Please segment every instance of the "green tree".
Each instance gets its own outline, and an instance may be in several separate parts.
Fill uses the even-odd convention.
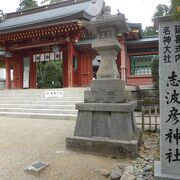
[[[174,15],[175,20],[176,19],[180,19],[180,0],[171,0],[171,13],[175,14]]]
[[[42,70],[38,71],[39,76],[38,77],[39,82],[37,83],[39,84],[38,87],[41,88],[58,88],[63,86],[63,71],[62,62],[60,61],[51,61],[44,64],[42,65],[44,66],[43,68],[41,64],[41,69]]]
[[[145,37],[146,36],[151,36],[158,35],[158,33],[153,26],[146,26],[145,30],[143,32]]]
[[[47,4],[51,4],[61,2],[63,0],[42,0],[40,4],[44,5]]]
[[[17,7],[17,11],[24,10],[36,7],[38,7],[38,4],[36,0],[20,0],[20,3],[18,9]]]
[[[155,12],[153,16],[153,17],[162,16],[168,15],[170,11],[170,7],[164,4],[159,4],[156,8]]]
[[[159,16],[164,16],[168,14],[169,14],[170,10],[170,6],[169,8],[168,6],[163,4],[158,4],[160,5],[157,5],[156,9],[153,15],[152,22],[153,20],[153,18]],[[144,36],[153,36],[158,34],[159,33],[155,30],[154,25],[152,26],[147,26],[143,32],[144,34]]]
[[[152,64],[152,70],[151,68],[152,72],[152,78],[154,86],[155,89],[159,89],[159,60],[154,60]]]

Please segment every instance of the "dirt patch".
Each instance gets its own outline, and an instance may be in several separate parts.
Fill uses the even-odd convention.
[[[116,167],[119,163],[130,164],[132,160],[124,159],[114,159],[106,157],[79,153],[68,151],[65,147],[65,138],[72,135],[74,130],[75,121],[49,120],[18,118],[0,117],[0,130],[1,128],[0,137],[0,179],[3,180],[60,180],[103,180],[107,178],[98,174],[96,169],[106,169],[110,170]],[[34,175],[24,172],[25,167],[37,161],[41,161],[50,164],[38,177]]]

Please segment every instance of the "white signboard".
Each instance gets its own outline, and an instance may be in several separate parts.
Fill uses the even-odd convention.
[[[54,97],[60,98],[63,97],[63,91],[45,91],[45,98],[49,98]]]
[[[55,61],[64,59],[63,58],[63,52],[62,51],[58,51],[58,52],[45,53],[39,54],[34,54],[33,57],[33,62],[39,62],[50,61],[54,61],[55,59]]]
[[[180,21],[166,21],[161,23],[160,24],[160,39],[159,43],[160,57],[160,104],[161,110],[160,108],[161,128],[161,170],[162,174],[176,175],[180,176],[180,116]],[[170,179],[175,179],[173,178],[167,178]]]
[[[23,61],[24,65],[23,78],[23,88],[29,88],[29,79],[30,73],[29,75],[30,71],[30,61],[29,57],[25,57]]]

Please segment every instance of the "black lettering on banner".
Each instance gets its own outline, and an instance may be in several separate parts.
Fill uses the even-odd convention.
[[[176,92],[176,90],[173,90],[173,92],[171,95],[168,91],[167,94],[168,95],[164,97],[168,100],[166,102],[167,104],[174,103],[180,104],[180,101],[178,100],[179,98],[179,93]]]
[[[168,77],[169,83],[167,83],[167,87],[169,87],[169,85],[176,87],[180,85],[180,80],[176,78],[178,77],[175,71],[172,71],[172,75]]]
[[[176,63],[179,59],[180,61],[180,54],[176,54],[175,57],[175,58]]]
[[[169,141],[169,143],[172,143],[173,140],[175,140],[177,146],[179,143],[180,137],[180,133],[179,128],[176,128],[175,132],[173,132],[173,129],[169,129],[169,131],[166,135],[165,133],[166,139],[164,139]]]
[[[166,122],[166,123],[170,121],[171,119],[173,121],[173,125],[175,125],[179,122],[179,118],[178,117],[180,114],[178,111],[179,110],[174,107],[172,107],[171,111],[170,109],[170,114],[168,115],[169,117],[167,121]]]
[[[175,34],[180,34],[180,25],[175,25]]]
[[[175,44],[176,42],[175,49],[175,62],[179,61],[180,59],[180,25],[175,25],[175,29],[174,27],[175,33]]]
[[[163,55],[164,54],[171,53],[170,48],[171,50],[171,47],[167,45],[163,47],[164,49]]]
[[[175,40],[176,44],[179,44],[180,42],[180,34],[176,35],[175,36]]]
[[[172,59],[171,54],[171,48],[170,44],[172,40],[171,38],[171,34],[170,27],[167,26],[163,28],[163,32],[164,36],[163,37],[163,42],[164,46],[163,47],[164,51],[163,52],[163,59],[164,63],[171,63],[171,57]]]
[[[163,58],[164,63],[170,63],[171,61],[171,57],[168,53],[167,55],[165,54]]]
[[[172,149],[169,149],[169,152],[165,153],[166,158],[170,164],[172,160]]]
[[[180,161],[180,155],[179,148],[178,150],[176,147],[175,152],[173,155],[172,149],[168,149],[170,150],[166,153],[165,154],[166,158],[168,161],[170,163],[178,161]]]
[[[179,44],[175,46],[175,51],[176,53],[180,52],[180,44]]]
[[[170,27],[166,26],[165,26],[163,30],[163,33],[166,35],[170,35]]]
[[[169,45],[171,41],[171,37],[169,36],[164,36],[163,38],[163,42],[164,44],[168,44]]]

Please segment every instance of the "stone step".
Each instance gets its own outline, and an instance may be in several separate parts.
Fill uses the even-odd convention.
[[[15,95],[18,96],[30,96],[28,95],[32,96],[34,95],[38,96],[43,97],[45,96],[45,92],[48,91],[63,91],[63,93],[64,97],[72,95],[75,97],[76,96],[83,96],[84,92],[85,89],[86,91],[86,88],[63,88],[59,89],[36,89],[20,90],[0,90],[0,97],[7,96]]]
[[[54,105],[73,105],[83,102],[81,101],[44,101],[46,100],[42,101],[27,101],[29,100],[25,101],[23,101],[13,100],[15,101],[11,100],[9,101],[7,100],[3,101],[0,101],[0,104],[5,104],[3,103],[10,104],[39,104]]]
[[[40,104],[12,104],[2,103],[4,104],[0,104],[0,108],[9,108],[7,107],[14,108],[12,107],[17,108],[27,108],[42,109],[58,109],[56,108],[61,109],[71,110],[75,109],[75,105],[56,105],[52,104],[54,105]]]
[[[32,113],[39,113],[54,114],[70,114],[70,115],[72,114],[77,115],[77,110],[63,109],[39,109],[25,108],[21,108],[13,107],[14,108],[7,107],[9,108],[2,107],[4,108],[0,108],[0,112],[15,112],[19,113],[17,112]]]
[[[46,98],[33,96],[31,97],[29,96],[25,97],[20,97],[22,96],[17,97],[11,96],[13,97],[0,97],[0,100],[5,101],[12,101],[10,100],[15,101],[15,100],[20,101],[25,101],[23,100],[36,101],[34,100],[39,101],[82,101],[85,99],[82,97],[71,97],[55,98]]]
[[[35,94],[37,93],[29,94],[15,94],[17,93],[9,94],[1,94],[1,90],[0,92],[0,98],[7,97],[5,98],[20,97],[25,97],[23,98],[30,97],[45,98],[45,94]],[[71,98],[69,97],[76,98],[82,98],[84,96],[84,92],[83,94],[69,93],[70,94],[65,94],[60,98]],[[54,98],[52,97],[50,97],[48,98],[46,99],[52,99]],[[53,99],[58,99],[58,97],[56,97]]]
[[[11,112],[0,112],[0,116],[14,117],[25,118],[31,118],[44,119],[48,119],[63,120],[76,120],[77,116],[78,115],[70,114],[55,114],[39,113],[33,113],[17,112],[13,112],[9,111]]]
[[[60,89],[39,89],[17,90],[0,90],[0,115],[3,116],[22,117],[29,118],[33,118],[52,119],[75,120],[77,116],[77,110],[75,110],[75,104],[77,104],[83,102],[84,98],[84,92],[85,88],[64,88]],[[57,98],[59,97],[53,97],[45,98],[45,91],[54,91],[63,91],[63,97]]]

